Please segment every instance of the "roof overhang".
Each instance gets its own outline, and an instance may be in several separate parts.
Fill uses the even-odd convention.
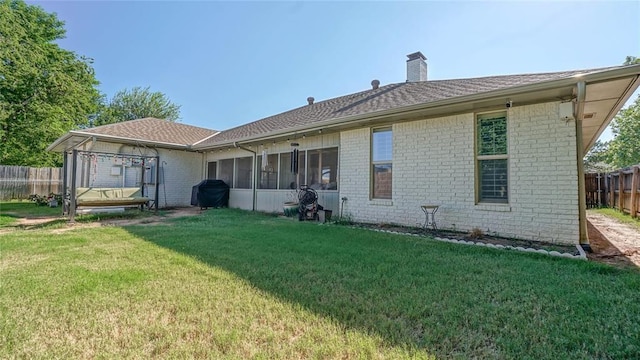
[[[167,143],[144,140],[122,137],[107,135],[103,135],[80,131],[71,131],[66,134],[57,139],[57,140],[47,147],[47,151],[56,152],[60,153],[71,150],[89,141],[97,141],[115,143],[136,146],[145,146],[150,147],[183,150],[192,150],[190,145]]]
[[[565,78],[458,97],[364,114],[331,119],[303,126],[282,129],[267,133],[212,145],[194,145],[195,150],[211,150],[229,147],[233,147],[235,143],[250,145],[258,145],[266,141],[283,141],[294,136],[317,133],[321,129],[324,134],[368,126],[373,126],[473,112],[504,108],[507,101],[511,101],[514,107],[546,102],[576,100],[576,87],[579,82],[586,82],[586,92],[583,114],[581,118],[585,152],[592,146],[606,127],[639,85],[640,64]]]
[[[584,147],[584,152],[591,148],[611,121],[613,119],[640,84],[640,77],[637,75],[599,81],[587,82],[582,113],[577,114],[582,122],[582,131]],[[637,65],[636,68],[640,69]]]

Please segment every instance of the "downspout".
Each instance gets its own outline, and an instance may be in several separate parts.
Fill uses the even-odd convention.
[[[253,163],[252,186],[252,211],[256,211],[257,195],[257,189],[256,191],[257,185],[257,152],[256,152],[245,147],[244,147],[236,142],[232,143],[236,149],[237,148],[253,153]]]
[[[578,181],[578,199],[579,221],[579,244],[586,252],[591,252],[587,229],[586,210],[586,197],[585,180],[583,158],[584,158],[583,147],[582,125],[582,121],[584,110],[584,105],[586,94],[586,84],[583,80],[576,84],[577,90],[577,98],[576,107],[574,110],[576,133],[576,149]]]
[[[204,180],[207,178],[207,160],[208,160],[207,156],[206,151],[202,151],[204,152],[201,152],[202,157],[201,162],[201,179]]]

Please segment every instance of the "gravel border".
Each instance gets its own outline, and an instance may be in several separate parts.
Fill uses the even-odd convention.
[[[514,246],[470,241],[466,240],[460,240],[442,237],[433,237],[426,235],[406,233],[395,231],[378,229],[364,228],[372,231],[395,234],[417,237],[427,237],[438,241],[459,244],[485,247],[494,249],[505,250],[511,250],[529,253],[536,253],[551,256],[560,257],[578,260],[588,260],[586,254],[580,245],[575,245],[580,255],[574,255],[566,252],[550,251],[542,249],[537,249],[526,247]],[[353,227],[356,228],[361,229],[364,227]]]

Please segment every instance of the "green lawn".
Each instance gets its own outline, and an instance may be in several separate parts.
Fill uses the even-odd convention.
[[[0,235],[0,358],[228,358],[232,359],[361,358],[488,358],[493,359],[640,358],[640,271],[620,269],[582,261],[438,242],[426,238],[387,234],[333,225],[322,225],[223,208],[188,218],[165,220],[165,225],[62,229],[16,230]]]
[[[4,201],[0,202],[0,227],[7,226],[15,223],[18,217],[48,217],[61,215],[61,208],[53,208],[46,206],[38,206],[33,202],[24,200],[26,201]]]

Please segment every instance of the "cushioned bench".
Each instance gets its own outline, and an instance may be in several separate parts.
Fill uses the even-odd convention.
[[[150,199],[142,196],[141,188],[135,187],[137,188],[76,188],[76,207],[87,206],[122,206],[133,205],[140,206],[147,203]]]

